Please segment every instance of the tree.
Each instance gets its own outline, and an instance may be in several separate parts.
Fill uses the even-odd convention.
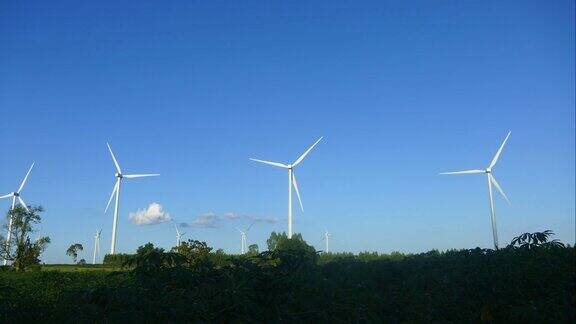
[[[212,248],[208,246],[206,242],[195,240],[190,239],[183,242],[178,246],[173,248],[172,251],[180,254],[185,257],[189,266],[196,269],[203,268],[209,268],[213,265],[210,260],[210,253]]]
[[[143,246],[140,246],[137,250],[137,254],[127,259],[122,266],[127,267],[133,267],[136,273],[149,276],[165,268],[169,268],[182,265],[185,262],[184,257],[177,253],[173,252],[165,252],[163,248],[156,248],[152,243],[148,243]]]
[[[564,247],[564,244],[557,239],[551,240],[548,239],[555,234],[550,230],[546,230],[543,232],[525,233],[518,236],[513,239],[508,247],[514,249],[519,248],[517,249],[532,250],[541,247]]]
[[[267,240],[268,250],[270,251],[274,251],[283,246],[287,249],[290,244],[295,244],[290,242],[297,242],[304,243],[307,245],[300,233],[293,234],[292,238],[288,239],[286,232],[278,233],[273,231],[270,236]]]
[[[12,266],[19,271],[23,271],[29,266],[40,263],[39,256],[46,248],[50,241],[50,237],[41,237],[34,241],[30,240],[30,234],[34,232],[33,225],[41,223],[41,216],[39,215],[43,210],[41,206],[29,207],[26,209],[21,206],[17,206],[7,213],[7,220],[12,219],[11,237],[9,241],[0,235],[0,253],[5,259],[13,262]],[[8,229],[7,224],[4,228]]]
[[[259,248],[257,244],[251,244],[248,248],[248,254],[255,255],[259,253]]]
[[[78,252],[83,250],[83,248],[82,244],[76,243],[77,244],[73,244],[67,249],[66,254],[67,255],[72,257],[75,264],[77,262]]]

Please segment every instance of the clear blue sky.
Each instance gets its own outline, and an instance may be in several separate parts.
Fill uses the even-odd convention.
[[[46,210],[41,228],[53,241],[43,258],[44,262],[70,262],[64,251],[70,243],[80,242],[87,248],[81,256],[91,261],[93,233],[103,227],[101,249],[109,250],[112,216],[103,212],[114,181],[114,168],[105,144],[109,140],[126,172],[159,172],[162,177],[129,181],[123,186],[118,235],[118,250],[128,252],[149,241],[168,249],[176,240],[172,223],[137,226],[128,215],[157,201],[177,222],[192,223],[208,219],[222,219],[208,227],[185,228],[188,237],[207,241],[212,246],[237,253],[241,239],[234,226],[247,226],[250,218],[279,219],[277,223],[258,222],[249,233],[248,241],[263,246],[271,230],[286,230],[287,177],[284,171],[249,161],[248,156],[290,163],[319,136],[326,137],[297,170],[306,213],[295,209],[295,231],[317,246],[325,227],[332,233],[334,251],[419,251],[492,246],[486,180],[483,176],[438,176],[441,171],[486,167],[509,129],[513,132],[494,173],[513,203],[509,207],[499,195],[495,198],[500,240],[505,243],[521,232],[552,229],[562,241],[575,244],[575,187],[574,1],[452,1],[377,1],[360,4],[355,1],[119,1],[89,3],[74,1],[3,1],[0,10],[0,194],[15,190],[32,160],[37,164],[22,195],[29,204],[41,204]],[[245,215],[235,220],[226,219],[226,213]],[[2,199],[0,209],[7,210],[11,202]]]

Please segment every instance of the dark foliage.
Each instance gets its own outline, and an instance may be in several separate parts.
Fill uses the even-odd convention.
[[[0,322],[112,322],[205,322],[214,323],[337,322],[355,323],[420,322],[572,322],[576,320],[575,267],[575,248],[569,247],[530,249],[478,249],[441,252],[435,251],[413,255],[364,253],[357,255],[319,254],[302,240],[285,238],[276,242],[273,250],[254,255],[230,256],[220,251],[213,252],[202,242],[189,240],[168,253],[150,244],[139,249],[129,262],[130,270],[110,273],[98,272],[71,273],[49,272],[0,272]]]
[[[134,257],[134,255],[130,254],[118,253],[120,254],[106,254],[102,262],[106,265],[116,265],[120,266],[127,263],[130,258]]]
[[[550,230],[546,230],[543,232],[525,233],[518,236],[513,239],[511,243],[508,247],[529,250],[540,248],[553,248],[564,247],[563,243],[556,239],[550,241],[549,239],[554,233]]]

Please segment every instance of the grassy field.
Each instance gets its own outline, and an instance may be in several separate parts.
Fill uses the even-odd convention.
[[[102,271],[106,272],[111,271],[121,271],[126,270],[121,267],[116,265],[109,265],[99,264],[91,265],[93,264],[88,265],[64,264],[46,264],[41,266],[41,271],[49,271],[72,272],[83,272]]]

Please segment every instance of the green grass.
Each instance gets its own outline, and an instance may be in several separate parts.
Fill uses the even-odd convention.
[[[124,271],[124,269],[117,265],[110,265],[98,264],[94,265],[90,264],[91,265],[61,264],[47,264],[41,266],[41,271],[50,271],[73,272],[81,272],[104,271]]]

